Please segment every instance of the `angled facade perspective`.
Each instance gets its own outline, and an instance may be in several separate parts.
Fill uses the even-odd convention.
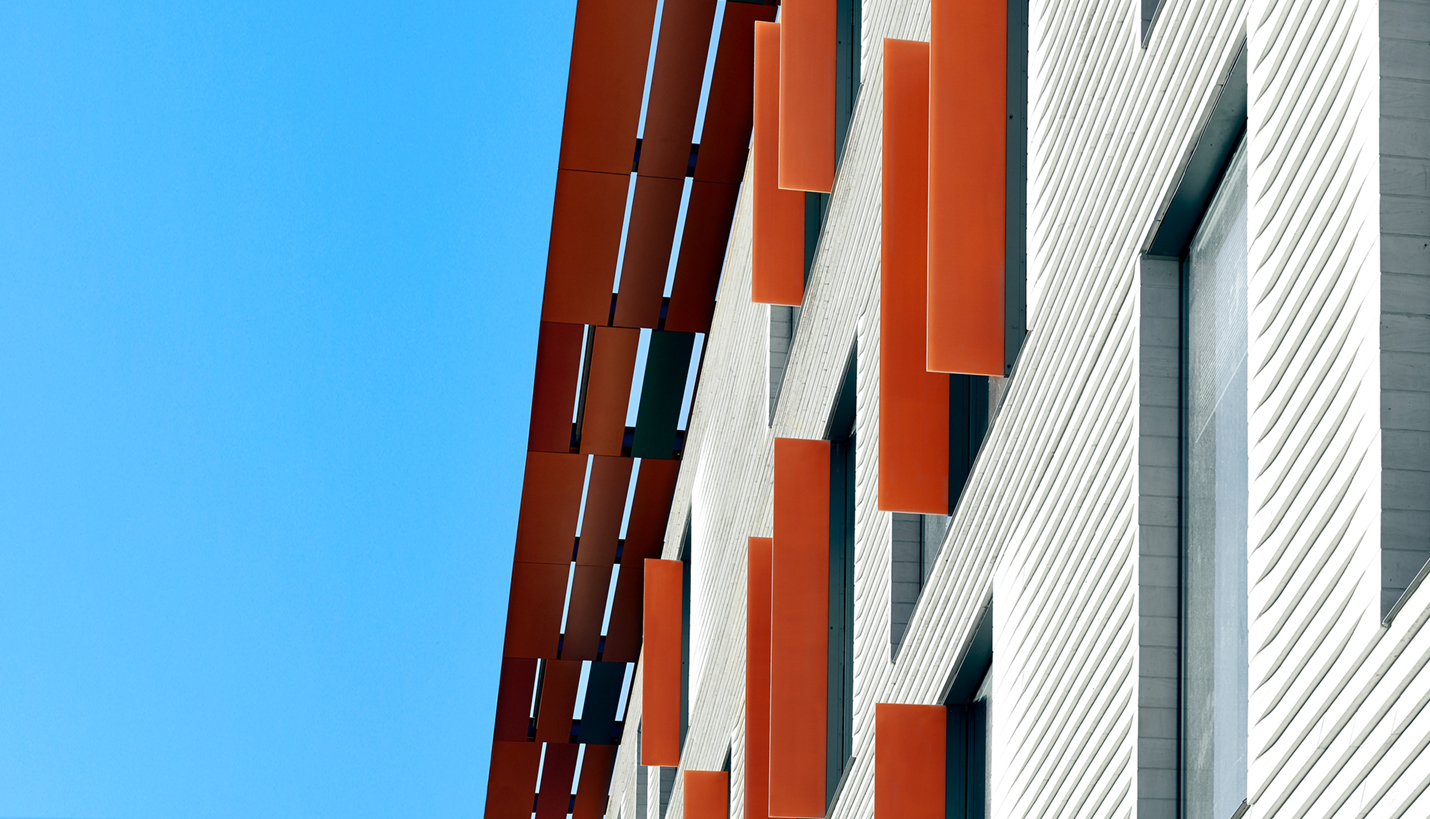
[[[488,818],[1180,817],[1430,817],[1430,588],[1422,584],[1430,555],[1430,0],[783,0],[578,0],[487,798]]]

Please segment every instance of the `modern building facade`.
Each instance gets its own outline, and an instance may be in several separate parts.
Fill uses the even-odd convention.
[[[1430,554],[1430,3],[1423,0],[1125,0],[785,0],[783,6],[709,0],[579,0],[488,798],[488,817],[1186,817],[1430,816],[1430,589],[1421,584]]]

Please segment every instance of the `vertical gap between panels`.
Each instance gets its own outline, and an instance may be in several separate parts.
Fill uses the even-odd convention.
[[[609,636],[609,627],[617,585],[619,577],[621,565],[618,563],[613,565],[612,572],[608,589],[608,596],[605,607],[600,635],[603,637]]]
[[[637,177],[636,173],[631,172],[629,181],[627,198],[625,206],[620,243],[613,281],[613,293],[619,292],[624,255],[626,251],[626,247]]]
[[[625,670],[621,692],[618,704],[617,721],[624,721],[626,717],[626,712],[629,702],[629,697],[632,681],[632,672],[634,667],[634,663],[625,663]]]
[[[693,178],[687,176],[683,181],[682,195],[678,213],[678,219],[672,243],[670,257],[663,292],[664,298],[669,298],[672,294],[675,275],[688,212],[689,201],[692,188]]]
[[[574,578],[574,570],[576,565],[574,561],[569,564],[568,571],[568,580],[566,588],[565,601],[563,605],[563,610],[560,633],[564,635],[567,629],[567,619],[569,612],[569,607]]]
[[[641,328],[636,359],[634,367],[631,391],[625,423],[626,427],[633,427],[636,423],[645,373],[646,365],[652,330],[648,328]]]
[[[714,66],[717,56],[719,42],[727,0],[718,0],[707,53],[707,58],[694,128],[691,139],[692,144],[698,143],[703,131],[703,125],[707,110],[709,92],[712,84]]]
[[[640,468],[643,460],[639,458],[634,458],[627,496],[625,503],[619,537],[621,539],[626,539]]]
[[[577,526],[573,536],[579,536],[582,530],[584,522],[584,516],[589,488],[589,484],[592,474],[594,459],[595,455],[588,455],[579,509]]]
[[[647,116],[647,112],[661,25],[663,14],[664,0],[659,0],[654,17],[650,44],[648,54],[648,61],[643,92],[637,138],[642,137]]]
[[[679,430],[687,430],[692,409],[693,398],[703,346],[705,334],[697,333],[695,337],[682,400],[678,426]]]
[[[545,660],[538,658],[536,673],[533,682],[531,701],[528,717],[533,720],[537,715],[538,696],[540,691],[542,676]]]
[[[544,771],[544,759],[548,744],[542,742],[542,746],[536,783],[536,792],[540,794],[540,786],[542,775]]]
[[[581,719],[584,709],[584,702],[586,695],[591,667],[591,661],[587,660],[582,662],[582,668],[577,689],[575,705],[573,711],[573,719]]]
[[[583,767],[586,744],[580,744],[578,747],[578,755],[570,789],[570,794],[577,794],[581,772]],[[580,707],[578,699],[578,708]]]
[[[586,351],[592,342],[591,335],[595,330],[591,325],[583,325],[583,335],[580,355],[578,361],[578,371],[574,395],[571,422],[575,424],[578,418],[582,398],[580,386],[586,374]]]

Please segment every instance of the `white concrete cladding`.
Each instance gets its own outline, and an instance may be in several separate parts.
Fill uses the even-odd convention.
[[[1380,0],[1164,0],[1144,49],[1141,1],[1033,0],[1029,16],[1028,340],[896,657],[890,655],[891,522],[875,509],[881,73],[883,37],[928,39],[929,0],[863,0],[863,84],[772,422],[769,415],[769,319],[765,306],[749,303],[751,203],[741,197],[667,536],[665,558],[676,558],[699,475],[698,600],[702,665],[682,765],[715,771],[731,755],[732,816],[742,812],[745,538],[770,534],[773,437],[822,437],[852,344],[858,344],[854,760],[831,817],[872,816],[874,703],[937,702],[988,598],[994,598],[994,817],[1135,816],[1138,812],[1141,507],[1141,255],[1217,98],[1218,86],[1244,43],[1248,69],[1250,725],[1249,817],[1430,816],[1430,709],[1430,588],[1413,589],[1387,627],[1381,623],[1382,218],[1397,252],[1385,260],[1421,305],[1430,301],[1417,287],[1430,261],[1404,238],[1428,234],[1423,152],[1430,115],[1391,108],[1382,89],[1426,93],[1426,64],[1389,61],[1400,84],[1382,85],[1381,38],[1409,41],[1424,58],[1430,26],[1426,3]],[[642,706],[637,674],[607,815],[637,815],[635,730]],[[1381,200],[1383,152],[1411,169],[1405,208]],[[1383,142],[1381,116],[1397,119],[1401,142]],[[680,817],[683,793],[677,777],[666,817]]]

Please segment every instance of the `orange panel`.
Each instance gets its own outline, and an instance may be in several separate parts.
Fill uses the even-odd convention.
[[[561,652],[562,659],[583,660],[596,660],[599,648],[600,633],[608,594],[611,571],[611,566],[589,566],[577,565],[574,570],[566,627]]]
[[[686,770],[684,774],[684,816],[688,819],[729,819],[729,774],[725,772],[701,771]]]
[[[640,560],[623,561],[612,603],[611,617],[602,658],[603,662],[635,662],[640,655],[642,635],[642,617],[644,586],[644,557]]]
[[[825,816],[828,644],[830,446],[827,441],[776,438],[774,445],[773,540],[771,580],[769,815],[775,817],[810,817],[814,819]]]
[[[727,3],[725,9],[706,108],[706,115],[699,140],[699,154],[694,176],[695,180],[739,184],[744,175],[753,117],[752,106],[754,51],[754,29],[756,21],[773,21],[777,6]]]
[[[513,565],[503,657],[555,659],[557,651],[562,614],[570,568],[569,564],[529,563],[518,562]]]
[[[637,180],[627,237],[614,319],[615,326],[657,328],[664,286],[668,271],[683,189],[683,180],[641,176]]]
[[[632,379],[639,341],[639,330],[607,327],[596,327],[582,419],[580,449],[581,454],[620,455],[632,385]]]
[[[610,302],[630,180],[629,175],[560,170],[557,179],[542,312],[542,320],[578,324],[606,325],[609,319]]]
[[[641,560],[659,556],[663,547],[669,513],[679,470],[679,461],[642,458],[622,559],[623,567],[638,565]]]
[[[943,819],[945,812],[946,711],[943,706],[876,703],[875,766],[875,819]]]
[[[572,415],[579,377],[584,329],[583,325],[540,322],[528,450],[566,453],[570,448]]]
[[[503,658],[501,666],[494,732],[495,739],[499,741],[526,742],[528,738],[531,702],[535,683],[537,660],[529,658]]]
[[[692,138],[716,7],[716,0],[683,0],[666,4],[662,10],[656,57],[647,107],[639,168],[641,174],[680,180],[686,175]]]
[[[779,106],[779,187],[789,190],[827,192],[832,190],[835,167],[835,111],[836,99],[837,3],[832,0],[784,0],[781,15]]]
[[[529,452],[524,477],[515,548],[515,560],[522,562],[568,564],[572,557],[587,459],[583,455]]]
[[[595,455],[581,524],[580,541],[576,561],[579,565],[603,567],[609,572],[615,557],[633,463],[633,459]]]
[[[506,742],[498,741],[493,743],[489,773],[485,817],[489,819],[526,819],[530,817],[533,799],[536,791],[538,771],[540,765],[542,745],[529,742]]]
[[[744,819],[767,819],[769,812],[770,623],[772,539],[751,537],[748,542],[747,641],[746,646],[745,758]]]
[[[560,158],[560,168],[629,174],[633,158],[657,0],[579,0],[575,20]]]
[[[540,793],[535,811],[536,819],[565,819],[569,812],[575,768],[580,745],[550,743],[545,746],[545,756],[542,764]]]
[[[753,216],[752,300],[758,303],[797,305],[802,303],[804,283],[804,195],[798,191],[780,190],[778,175],[780,146],[780,23],[756,22],[755,30],[754,85],[752,155]]]
[[[928,351],[928,371],[1004,376],[1004,281],[1006,194],[1006,3],[977,0],[971,2],[934,2],[932,9],[930,57]]]
[[[645,560],[644,650],[641,663],[643,708],[640,755],[641,764],[649,766],[675,766],[679,764],[680,738],[683,566],[679,560]]]
[[[575,700],[582,668],[581,660],[548,660],[545,665],[537,714],[536,742],[568,743],[570,739]]]
[[[884,40],[884,71],[880,352],[879,455],[878,509],[889,511],[936,514],[948,514],[949,376],[926,371],[928,66],[928,43],[889,39]]]
[[[667,331],[698,332],[708,333],[739,192],[739,185],[695,180],[692,186],[665,326]]]
[[[587,744],[582,762],[579,785],[576,795],[573,819],[602,819],[606,810],[615,757],[618,746]]]

